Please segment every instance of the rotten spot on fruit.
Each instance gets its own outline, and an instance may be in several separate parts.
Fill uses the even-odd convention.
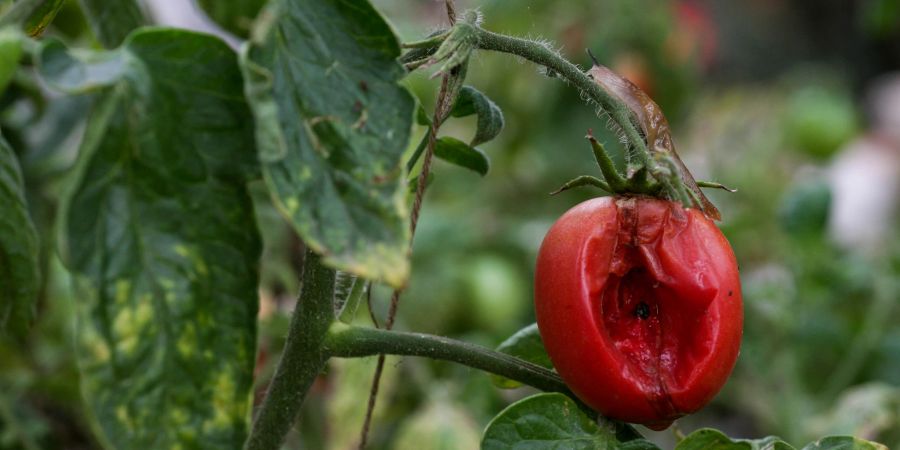
[[[642,320],[647,319],[650,315],[650,310],[649,306],[645,301],[641,301],[635,310],[635,316]]]

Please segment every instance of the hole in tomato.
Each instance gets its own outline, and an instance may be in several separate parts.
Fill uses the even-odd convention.
[[[676,412],[669,395],[680,390],[687,384],[694,370],[710,351],[713,322],[707,313],[707,308],[699,308],[691,305],[706,304],[710,302],[691,302],[679,297],[674,290],[655,279],[645,268],[638,266],[630,269],[622,277],[611,272],[600,299],[598,313],[607,335],[639,383],[652,403],[664,414],[672,414]]]
[[[649,318],[650,314],[650,310],[649,305],[645,301],[641,301],[635,309],[634,315],[642,320]]]

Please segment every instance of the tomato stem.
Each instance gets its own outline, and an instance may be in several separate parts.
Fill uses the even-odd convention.
[[[557,374],[545,368],[513,356],[473,344],[444,337],[420,333],[404,332],[348,325],[335,321],[328,332],[324,342],[325,351],[331,356],[344,358],[373,356],[380,354],[427,357],[439,360],[451,361],[499,375],[545,391],[566,393],[575,398]]]
[[[243,448],[247,450],[276,450],[280,448],[285,436],[293,425],[305,396],[315,379],[325,366],[329,356],[322,350],[322,343],[331,324],[335,318],[333,299],[335,283],[335,271],[324,266],[316,254],[307,249],[304,264],[301,292],[291,322],[289,331],[282,355],[264,401],[253,424],[249,437]]]
[[[546,43],[503,35],[482,29],[477,20],[467,18],[458,22],[449,32],[441,31],[425,40],[408,44],[416,47],[401,58],[411,70],[444,61],[439,73],[443,72],[460,61],[467,60],[472,49],[496,51],[516,55],[546,68],[546,73],[562,78],[579,90],[591,103],[596,105],[611,118],[624,137],[630,169],[639,174],[641,178],[626,181],[606,164],[607,154],[600,148],[594,147],[596,157],[604,174],[605,181],[612,193],[635,193],[663,197],[680,202],[686,207],[695,207],[706,212],[707,205],[700,196],[685,184],[684,178],[693,180],[686,168],[655,157],[646,140],[633,119],[634,113],[624,102],[605,89],[577,66],[564,58]],[[636,167],[647,169],[642,174]],[[586,184],[598,185],[594,181]]]

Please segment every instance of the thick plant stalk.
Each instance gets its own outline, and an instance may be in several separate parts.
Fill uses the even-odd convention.
[[[262,406],[253,424],[250,436],[244,446],[245,450],[276,450],[280,448],[285,436],[295,421],[306,394],[325,365],[329,356],[323,349],[322,345],[329,327],[334,319],[333,299],[335,282],[335,271],[321,264],[319,256],[307,249],[304,264],[301,293],[291,320],[290,328],[282,355]]]

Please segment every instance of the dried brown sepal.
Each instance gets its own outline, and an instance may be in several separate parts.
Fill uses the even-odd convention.
[[[644,134],[649,150],[653,153],[663,153],[669,155],[675,162],[680,173],[680,177],[686,186],[695,193],[700,202],[700,208],[706,216],[714,220],[720,220],[721,216],[719,211],[702,192],[690,172],[679,157],[675,149],[668,123],[661,109],[649,96],[630,81],[617,75],[608,68],[600,64],[594,59],[592,68],[588,72],[589,76],[605,90],[616,97],[631,110],[638,122]]]

